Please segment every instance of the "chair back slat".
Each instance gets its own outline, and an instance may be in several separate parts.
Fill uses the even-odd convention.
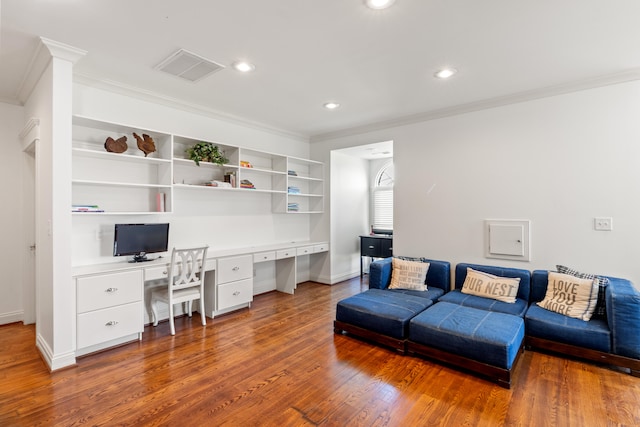
[[[170,274],[170,291],[174,291],[187,288],[200,286],[203,284],[205,271],[204,264],[208,247],[200,247],[198,248],[180,249],[174,248],[172,252]]]

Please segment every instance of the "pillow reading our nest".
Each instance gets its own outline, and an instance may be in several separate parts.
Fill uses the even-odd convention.
[[[404,260],[396,258],[392,258],[392,275],[389,289],[402,289],[426,291],[427,287],[425,283],[427,271],[430,265],[429,263]]]
[[[596,307],[599,287],[597,279],[585,278],[579,278],[572,275],[553,272],[549,272],[546,294],[543,300],[537,303],[541,307],[554,312],[586,321],[590,320]]]
[[[519,287],[520,278],[506,278],[475,270],[471,268],[467,268],[467,274],[461,290],[462,293],[493,299],[508,303],[515,303]]]
[[[606,304],[605,300],[606,288],[608,286],[609,280],[605,277],[595,275],[587,273],[583,273],[563,265],[555,265],[558,273],[568,274],[579,278],[592,279],[597,279],[599,287],[598,294],[598,299],[593,316],[606,319]]]

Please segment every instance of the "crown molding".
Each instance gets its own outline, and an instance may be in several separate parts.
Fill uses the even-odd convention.
[[[640,68],[634,68],[620,72],[564,84],[551,86],[488,99],[436,110],[400,117],[393,119],[310,136],[310,142],[314,143],[372,132],[390,128],[414,124],[473,112],[493,108],[544,98],[632,81],[640,80]]]
[[[61,43],[43,37],[39,37],[39,42],[16,93],[18,101],[23,104],[27,101],[36,85],[52,58],[56,58],[68,61],[73,64],[88,53],[83,50]]]
[[[288,138],[293,138],[303,142],[309,142],[309,136],[302,134],[275,127],[216,110],[208,108],[198,104],[186,102],[185,101],[114,81],[103,79],[98,79],[86,74],[74,73],[74,82],[88,86],[150,102],[156,103],[188,112],[206,116],[215,119],[223,121]]]

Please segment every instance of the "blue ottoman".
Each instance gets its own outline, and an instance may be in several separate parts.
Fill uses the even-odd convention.
[[[334,323],[334,331],[339,334],[347,333],[364,338],[395,349],[402,353],[405,353],[405,343],[408,336],[409,321],[415,316],[434,304],[431,299],[407,294],[392,292],[380,289],[370,289],[362,293],[347,298],[338,302],[336,309],[336,319]]]
[[[473,308],[445,302],[439,302],[410,320],[407,348],[409,352],[433,358],[472,371],[496,381],[503,386],[510,389],[511,379],[511,372],[522,349],[524,334],[524,320],[518,316]]]

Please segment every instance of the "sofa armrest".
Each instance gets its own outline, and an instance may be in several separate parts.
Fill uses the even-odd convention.
[[[629,280],[609,277],[609,284],[606,289],[606,306],[608,323],[612,333],[612,348],[614,353],[618,355],[640,359],[640,293]]]
[[[392,271],[392,257],[388,257],[388,258],[377,260],[371,263],[369,269],[369,288],[386,289],[390,283]]]

